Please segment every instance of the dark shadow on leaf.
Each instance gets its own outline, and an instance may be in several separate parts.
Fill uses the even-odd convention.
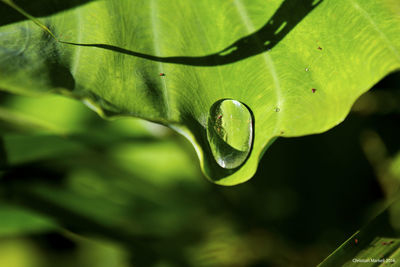
[[[270,19],[259,30],[240,39],[218,52],[208,55],[195,57],[183,56],[161,57],[142,53],[107,44],[86,44],[70,42],[60,42],[72,45],[101,48],[137,57],[159,62],[197,66],[215,66],[229,64],[254,56],[272,49],[277,44],[304,18],[324,0],[285,0]]]
[[[66,67],[64,62],[62,62],[60,52],[57,48],[56,43],[53,39],[49,37],[49,35],[43,32],[42,39],[46,44],[45,48],[51,47],[54,49],[51,49],[52,53],[46,59],[46,65],[48,69],[49,77],[52,86],[56,88],[63,88],[72,91],[75,87],[75,80],[70,71],[69,62]]]

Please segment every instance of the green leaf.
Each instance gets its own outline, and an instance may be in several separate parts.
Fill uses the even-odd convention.
[[[19,133],[42,132],[49,132],[56,133],[60,135],[65,134],[61,130],[54,125],[47,124],[43,122],[31,117],[24,114],[19,113],[12,110],[0,107],[0,127],[1,125],[0,134],[4,135],[4,134],[8,133]]]
[[[106,147],[104,151],[82,151],[71,156],[47,159],[39,164],[10,169],[2,182],[6,194],[0,194],[2,200],[44,214],[57,221],[60,225],[78,233],[99,235],[114,239],[133,247],[142,242],[148,242],[151,247],[155,241],[165,243],[161,240],[167,237],[168,240],[176,235],[185,233],[189,225],[193,225],[200,220],[208,220],[203,206],[193,209],[200,204],[199,197],[206,193],[207,184],[199,178],[198,171],[187,156],[183,147],[170,140],[147,143],[132,141]],[[163,248],[159,253],[165,253]],[[197,229],[196,234],[202,229]]]
[[[19,93],[58,92],[80,99],[102,116],[125,115],[138,117],[163,124],[181,133],[191,141],[197,151],[204,173],[214,182],[225,185],[234,185],[250,179],[255,173],[259,160],[267,148],[278,136],[291,137],[323,132],[335,126],[345,118],[356,99],[387,74],[400,68],[400,2],[393,0],[331,0],[317,1],[307,0],[275,1],[248,0],[150,1],[109,0],[89,2],[41,19],[41,28],[29,21],[2,26],[0,30],[0,89]],[[207,125],[209,112],[213,104],[222,99],[234,99],[246,105],[254,117],[254,140],[250,154],[244,164],[234,169],[225,169],[219,166],[214,158],[207,140]],[[11,11],[3,6],[1,14]],[[42,6],[43,1],[36,1],[36,7]],[[48,28],[57,40],[48,35]]]
[[[2,218],[0,221],[0,237],[25,234],[28,233],[33,233],[46,231],[53,230],[57,228],[56,224],[51,220],[47,218],[28,210],[23,209],[19,207],[7,204],[0,202],[0,218]]]
[[[397,265],[400,260],[400,233],[399,214],[394,212],[400,208],[400,201],[398,200],[387,209],[380,214],[352,236],[330,255],[320,264],[318,265],[319,267],[342,266],[365,266],[389,266],[393,264]]]

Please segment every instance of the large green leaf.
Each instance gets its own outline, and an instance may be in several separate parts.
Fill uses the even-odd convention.
[[[357,97],[390,72],[400,68],[400,3],[395,0],[374,1],[370,0],[286,0],[244,0],[152,1],[106,0],[79,4],[75,1],[72,9],[39,19],[43,22],[42,29],[30,21],[7,25],[0,28],[0,88],[14,92],[26,93],[56,91],[81,99],[101,115],[130,115],[165,124],[183,134],[192,142],[198,154],[203,171],[213,181],[220,184],[231,185],[246,181],[254,175],[259,160],[268,146],[279,136],[290,137],[322,132],[332,128],[344,119]],[[219,166],[213,156],[207,140],[207,123],[210,107],[220,99],[235,99],[245,104],[251,111],[254,118],[254,140],[249,158],[244,164],[234,169],[225,169]],[[44,30],[49,29],[62,43],[53,38]],[[49,1],[35,1],[36,8]],[[3,4],[1,14],[11,11]]]

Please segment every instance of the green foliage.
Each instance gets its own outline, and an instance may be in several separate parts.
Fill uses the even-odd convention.
[[[147,1],[112,0],[100,1],[76,0],[2,0],[0,14],[0,265],[24,267],[71,266],[234,266],[315,266],[381,207],[382,195],[387,199],[397,198],[400,181],[399,129],[390,126],[397,120],[400,104],[398,92],[391,90],[398,85],[399,77],[377,85],[384,88],[365,95],[354,108],[355,113],[339,127],[325,134],[306,138],[276,139],[323,132],[340,123],[347,115],[355,100],[388,73],[400,69],[400,6],[398,1],[273,0],[268,2],[255,0]],[[352,259],[389,259],[398,261],[400,206],[396,203],[349,239],[324,261],[321,266],[357,265]],[[244,182],[253,176],[265,150],[276,140],[252,181],[234,188],[218,187],[201,179],[191,147],[172,131],[158,124],[169,127],[189,139],[197,152],[203,171],[211,181],[225,186]],[[130,117],[136,117],[159,123],[154,124]],[[102,118],[88,109],[82,103],[97,112]]]
[[[204,173],[214,182],[225,185],[233,185],[246,181],[254,175],[259,161],[265,150],[278,136],[291,137],[323,132],[340,123],[345,117],[356,99],[384,76],[400,67],[400,23],[398,2],[390,0],[378,1],[335,0],[315,1],[230,1],[146,1],[94,1],[80,5],[71,4],[72,9],[40,19],[42,28],[33,23],[25,22],[3,26],[0,30],[1,55],[3,59],[0,64],[0,89],[18,93],[31,93],[55,91],[80,99],[102,116],[125,115],[139,117],[169,126],[189,139],[196,148]],[[207,120],[211,106],[217,101],[226,98],[235,99],[247,105],[254,114],[254,143],[249,157],[242,167],[230,170],[220,167],[213,158],[206,138]],[[60,41],[53,38],[42,29],[49,29]],[[36,1],[31,7],[41,6],[43,1]],[[3,3],[2,13],[10,12]]]
[[[359,231],[352,236],[319,265],[319,267],[342,266],[358,266],[361,264],[364,266],[374,266],[397,265],[400,261],[400,253],[399,216],[392,210],[399,209],[400,200],[392,204],[392,205]]]
[[[130,266],[129,261],[139,266],[157,266],[163,262],[172,266],[202,266],[215,267],[235,265],[250,266],[258,263],[275,266],[315,266],[364,221],[365,211],[376,199],[371,197],[371,188],[379,191],[369,166],[358,146],[358,135],[363,131],[362,120],[354,115],[332,131],[316,136],[277,141],[268,153],[270,157],[264,159],[255,178],[237,187],[218,187],[202,179],[195,163],[196,158],[187,143],[166,128],[130,118],[107,121],[101,119],[79,102],[56,96],[38,98],[2,95],[2,108],[37,123],[37,128],[31,127],[24,131],[12,130],[3,134],[5,152],[9,155],[7,168],[4,175],[0,175],[2,204],[7,202],[7,214],[3,213],[1,226],[7,239],[0,238],[0,253],[7,255],[0,263],[11,267],[9,259],[41,257],[42,262],[35,265],[35,258],[25,267],[52,267],[56,263],[61,266],[107,266],[106,262],[116,260],[126,262],[120,266]],[[47,231],[58,231],[57,237],[74,243],[77,248],[66,250],[47,247],[41,249]],[[95,236],[116,242],[118,249],[110,251],[101,248],[104,241],[93,238]],[[20,121],[6,120],[7,129],[19,129]],[[13,227],[18,227],[18,236],[24,235],[26,239],[12,241]],[[28,214],[32,221],[39,221],[39,225],[20,222],[16,218],[29,220],[22,212]],[[390,168],[396,174],[398,158],[394,158]],[[390,128],[388,133],[397,136],[400,129]],[[72,236],[59,229],[66,229],[80,235]],[[384,123],[383,116],[378,116],[371,120]],[[365,143],[376,144],[376,138]],[[95,244],[89,246],[87,236]],[[385,157],[378,162],[390,162]],[[103,265],[95,261],[102,258]],[[388,129],[387,124],[382,124],[383,129]],[[11,126],[14,121],[19,127]],[[383,154],[372,151],[373,155]],[[382,135],[384,141],[388,136]]]
[[[33,233],[49,231],[52,230],[57,229],[56,224],[52,221],[50,219],[41,217],[34,213],[28,210],[23,209],[17,206],[8,205],[2,202],[0,204],[0,217],[2,218],[0,222],[0,237],[11,236]]]

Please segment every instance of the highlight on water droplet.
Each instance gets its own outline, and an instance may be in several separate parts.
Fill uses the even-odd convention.
[[[246,105],[238,101],[230,99],[223,99],[214,103],[209,111],[207,131],[207,138],[214,158],[221,167],[228,169],[233,169],[239,167],[245,162],[249,155],[252,147],[254,129],[253,131],[254,124],[253,126],[254,121],[252,113]]]

